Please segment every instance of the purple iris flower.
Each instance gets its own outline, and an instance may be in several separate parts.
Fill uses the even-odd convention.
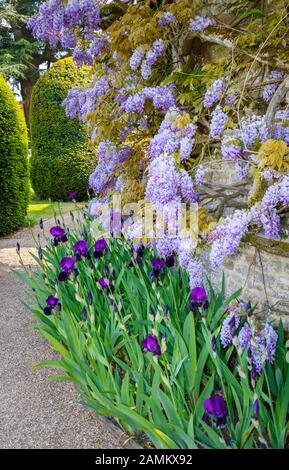
[[[255,419],[258,420],[259,414],[259,404],[258,399],[256,399],[253,404],[253,414]]]
[[[75,267],[76,259],[72,257],[65,257],[60,261],[60,265],[61,271],[58,277],[58,280],[62,282],[67,280],[72,272],[78,273]]]
[[[152,280],[159,277],[162,269],[165,267],[165,264],[163,260],[159,258],[155,258],[151,260],[151,261],[153,268],[150,274]]]
[[[141,345],[145,353],[146,352],[150,352],[154,355],[159,355],[161,354],[161,350],[159,345],[157,337],[153,335],[149,335],[144,339],[146,340],[142,341]]]
[[[83,322],[85,322],[87,318],[87,312],[85,307],[83,307],[82,312],[82,316]]]
[[[58,299],[55,297],[51,295],[47,297],[46,302],[46,307],[43,309],[45,314],[48,315],[50,315],[55,307],[61,308],[61,305]]]
[[[44,226],[43,220],[44,219],[40,218],[39,225],[40,229],[43,230]]]
[[[168,268],[171,267],[173,267],[175,263],[175,258],[172,254],[171,256],[166,257],[165,263]]]
[[[68,193],[68,198],[73,201],[76,201],[78,196],[77,193],[78,192],[72,191]]]
[[[68,241],[67,240],[67,237],[63,228],[59,226],[55,226],[50,229],[50,233],[54,238],[54,244],[56,247],[59,243]]]
[[[217,341],[216,343],[216,338],[213,334],[212,338],[211,343],[212,348],[214,352],[216,351]]]
[[[91,306],[93,302],[93,297],[91,292],[89,292],[88,295],[88,304]]]
[[[74,253],[78,261],[82,258],[81,257],[87,258],[89,254],[88,249],[88,242],[85,240],[80,240],[74,244]]]
[[[99,282],[100,286],[104,289],[108,290],[109,288],[109,284],[107,280],[107,279],[102,277],[98,282]]]
[[[190,307],[193,312],[196,308],[200,308],[207,309],[208,307],[208,301],[207,294],[204,288],[202,287],[196,287],[191,290],[191,294]]]
[[[216,395],[211,397],[205,400],[203,404],[205,411],[205,421],[209,423],[211,418],[215,418],[217,426],[224,425],[226,421],[226,419],[228,415],[228,411],[227,406],[223,397],[219,394]]]
[[[74,271],[75,269],[75,262],[76,262],[75,258],[71,257],[64,257],[60,262],[60,267],[63,273],[64,272],[68,272],[70,273]]]
[[[107,250],[107,243],[105,239],[98,239],[94,245],[94,257],[96,258],[100,258],[104,256]]]
[[[41,261],[43,258],[43,251],[41,247],[39,247],[38,252],[38,256]]]

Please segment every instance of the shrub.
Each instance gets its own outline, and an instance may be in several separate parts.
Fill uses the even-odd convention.
[[[207,294],[202,290],[190,295],[188,274],[177,266],[167,267],[162,259],[154,262],[155,252],[144,248],[133,255],[130,244],[123,240],[110,240],[107,249],[103,240],[96,244],[89,226],[76,219],[73,223],[80,228],[65,235],[65,228],[56,227],[51,230],[55,241],[47,241],[48,248],[42,250],[39,262],[40,269],[36,277],[26,279],[29,286],[36,291],[33,312],[38,318],[40,331],[62,356],[62,360],[45,362],[39,365],[52,367],[65,371],[65,380],[69,379],[79,386],[84,403],[102,414],[112,416],[131,434],[145,436],[158,448],[255,448],[262,447],[285,448],[288,436],[289,365],[286,361],[286,350],[282,322],[279,326],[277,348],[275,332],[268,326],[267,346],[272,358],[267,357],[262,348],[258,373],[254,359],[256,353],[236,346],[242,326],[257,324],[252,306],[238,301],[239,292],[226,299],[224,282],[220,292],[215,293],[208,282]],[[259,336],[254,337],[253,345],[260,344],[260,330],[256,330]],[[87,238],[77,245],[84,233]],[[218,402],[211,406],[212,399]]]
[[[89,176],[95,167],[95,157],[88,145],[88,138],[85,128],[76,120],[67,119],[62,103],[71,87],[75,85],[81,85],[88,80],[88,68],[77,68],[70,57],[59,61],[39,79],[33,90],[31,106],[31,129],[32,145],[31,174],[32,184],[36,194],[42,198],[50,198],[54,200],[63,200],[67,199],[69,191],[76,191],[80,200],[87,196],[87,184]]]
[[[25,218],[29,197],[28,145],[28,140],[26,127],[23,114],[12,92],[4,79],[0,75],[0,189],[0,203],[1,207],[0,214],[0,236],[6,235],[20,227],[23,223]]]

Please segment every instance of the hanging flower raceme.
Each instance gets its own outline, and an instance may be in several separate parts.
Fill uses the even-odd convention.
[[[51,295],[47,297],[46,301],[46,305],[43,310],[46,316],[47,315],[51,315],[54,309],[58,312],[61,308],[61,304],[57,298]]]
[[[59,226],[55,226],[50,229],[50,234],[53,236],[54,240],[54,245],[56,246],[60,243],[66,242],[67,240],[67,236],[65,232],[64,228],[63,228]]]
[[[223,96],[225,92],[227,83],[227,78],[226,80],[225,76],[214,81],[210,88],[206,91],[203,103],[205,108],[209,108],[213,106],[214,104],[219,103]]]
[[[205,414],[204,419],[209,425],[213,419],[213,421],[218,426],[224,426],[226,423],[226,419],[228,415],[228,411],[226,403],[224,399],[219,393],[214,396],[212,396],[204,401],[203,405],[205,410]]]
[[[268,363],[272,364],[275,358],[275,354],[278,336],[273,327],[268,324],[265,325],[263,329],[259,330],[257,329],[252,321],[247,321],[238,334],[238,347],[242,350],[247,349],[252,361],[252,375],[260,375],[265,364]]]
[[[278,83],[282,81],[284,77],[284,72],[275,70],[270,73],[268,77],[268,81],[277,82],[277,83],[271,83],[267,85],[265,85],[262,92],[262,96],[265,102],[270,102],[274,94],[278,87]]]
[[[27,27],[32,30],[34,37],[43,42],[48,42],[51,48],[56,48],[60,42],[62,48],[74,48],[76,45],[76,35],[74,30],[80,28],[86,32],[87,38],[92,33],[98,29],[101,20],[99,6],[97,0],[69,0],[66,5],[60,0],[51,0],[40,5],[38,15],[33,16],[28,22]]]
[[[232,342],[237,333],[237,329],[240,323],[240,316],[236,315],[234,311],[232,311],[226,318],[223,323],[220,336],[221,338],[221,343],[224,348],[228,347]]]
[[[161,349],[156,336],[154,335],[147,335],[147,337],[142,341],[141,345],[145,353],[146,352],[151,352],[154,356],[158,356],[161,355]]]
[[[189,30],[192,32],[201,32],[208,28],[208,27],[213,26],[216,24],[215,20],[211,18],[200,16],[196,16],[195,18],[189,21]]]

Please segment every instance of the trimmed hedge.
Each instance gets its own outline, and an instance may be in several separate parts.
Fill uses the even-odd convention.
[[[54,200],[67,200],[69,191],[76,191],[80,199],[85,199],[87,195],[87,185],[89,176],[95,168],[96,162],[95,153],[89,149],[89,140],[85,127],[76,119],[67,118],[64,109],[61,105],[68,92],[73,86],[82,85],[88,80],[89,69],[87,67],[77,68],[72,58],[65,58],[55,63],[37,82],[33,90],[30,115],[32,146],[31,169],[31,179],[35,193],[41,198],[50,198]]]
[[[30,195],[29,182],[28,153],[28,135],[23,113],[20,108],[11,90],[3,77],[0,76],[0,206],[0,236],[6,235],[21,227],[24,222]]]

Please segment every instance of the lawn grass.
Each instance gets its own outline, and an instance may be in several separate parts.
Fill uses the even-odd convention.
[[[42,200],[38,201],[32,200],[28,207],[27,215],[25,225],[28,226],[32,226],[38,224],[41,217],[43,220],[51,218],[56,214],[56,216],[84,207],[86,203],[77,203],[77,209],[74,202],[58,202],[46,200]]]

